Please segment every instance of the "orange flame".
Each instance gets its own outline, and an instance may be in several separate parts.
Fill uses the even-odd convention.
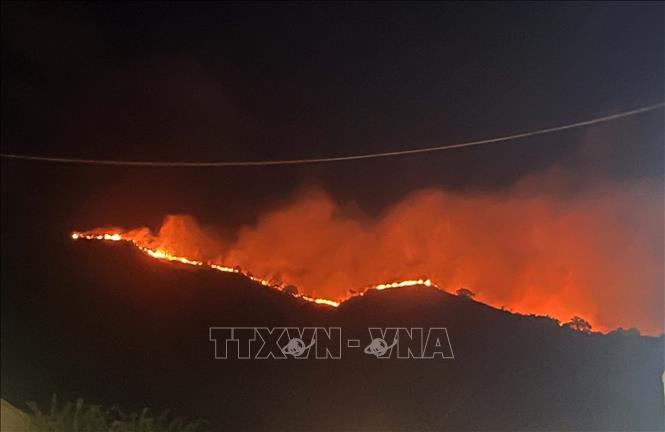
[[[415,280],[406,280],[398,282],[380,284],[371,287],[378,290],[382,290],[396,288],[420,285],[427,286],[435,286],[430,279],[419,279]]]
[[[138,249],[155,259],[173,262],[178,262],[187,265],[205,267],[222,272],[239,274],[261,285],[277,289],[282,289],[281,285],[273,283],[271,281],[253,276],[250,272],[246,272],[236,267],[235,268],[191,259],[185,257],[174,255],[162,249],[154,249],[141,245],[134,239],[119,233],[95,233],[74,231],[71,235],[72,239],[77,240],[81,239],[90,240],[113,241],[117,242],[122,241],[128,242]],[[290,294],[293,296],[311,302],[318,304],[322,304],[334,307],[338,307],[341,302],[323,298],[317,298],[296,294]],[[399,283],[377,285],[376,289],[383,289],[394,286],[407,286],[416,285],[411,281],[406,281]],[[427,282],[428,287],[432,283],[429,280],[421,282]]]
[[[98,233],[96,229],[95,233],[74,231],[71,235],[72,239],[77,240],[81,239],[90,240],[113,241],[117,242],[122,241],[128,242],[138,249],[155,259],[173,262],[178,262],[187,265],[205,267],[222,272],[239,274],[251,280],[264,286],[282,290],[282,286],[271,281],[253,276],[251,272],[246,272],[237,267],[230,267],[202,261],[194,260],[184,257],[171,254],[163,249],[154,249],[141,245],[134,238],[118,233]],[[429,287],[434,287],[439,288],[429,279],[414,279],[374,285],[366,289],[372,289],[381,290],[421,285]],[[293,296],[313,303],[326,305],[334,307],[338,307],[342,302],[324,298],[317,298],[299,294],[290,294]],[[364,295],[363,291],[355,295]],[[351,296],[341,300],[346,300]]]
[[[153,258],[242,275],[264,286],[282,289],[306,301],[333,306],[354,295],[360,295],[368,289],[381,290],[420,285],[451,291],[464,286],[476,291],[478,300],[513,312],[546,315],[565,321],[576,314],[588,320],[599,330],[636,326],[650,335],[662,332],[663,237],[661,201],[653,198],[662,194],[662,185],[645,182],[620,188],[591,189],[574,197],[533,194],[534,186],[528,182],[494,194],[457,194],[441,190],[427,190],[412,194],[392,205],[376,218],[366,218],[351,208],[349,212],[323,191],[307,191],[292,202],[261,214],[255,224],[240,227],[234,240],[223,242],[187,215],[168,215],[157,234],[146,228],[130,230],[111,228],[72,233],[72,238],[106,241],[127,241]],[[298,290],[286,289],[292,283]],[[536,180],[536,190],[540,190],[540,181]]]

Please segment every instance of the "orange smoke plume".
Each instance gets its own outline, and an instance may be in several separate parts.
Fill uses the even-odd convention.
[[[646,182],[622,188],[600,189],[577,194],[574,198],[532,194],[528,181],[502,192],[481,194],[457,194],[442,190],[425,190],[411,195],[389,208],[377,218],[347,214],[327,193],[310,189],[288,204],[262,215],[254,226],[242,227],[233,242],[225,244],[213,238],[188,216],[168,216],[155,236],[146,228],[129,231],[102,229],[72,235],[90,238],[130,241],[156,258],[217,267],[223,271],[242,272],[267,286],[295,285],[302,298],[332,305],[369,286],[381,289],[418,284],[437,286],[450,292],[464,286],[477,293],[478,300],[518,312],[547,315],[566,321],[575,314],[586,318],[599,330],[636,326],[648,334],[663,332],[663,211],[660,186]]]

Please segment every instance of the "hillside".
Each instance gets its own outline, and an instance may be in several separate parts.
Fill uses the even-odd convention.
[[[655,430],[663,426],[663,339],[624,334],[587,335],[557,326],[547,319],[516,315],[427,287],[417,287],[371,292],[342,304],[338,309],[307,303],[233,275],[158,262],[125,245],[57,242],[58,266],[46,260],[22,265],[3,260],[14,268],[11,278],[3,270],[2,305],[2,397],[22,409],[24,400],[46,401],[54,391],[64,398],[79,398],[134,408],[149,405],[155,409],[170,408],[175,415],[208,418],[216,430],[406,430]],[[450,360],[379,360],[356,350],[344,350],[341,360],[215,360],[208,334],[210,326],[340,326],[347,337],[367,338],[367,327],[447,327],[455,358]]]

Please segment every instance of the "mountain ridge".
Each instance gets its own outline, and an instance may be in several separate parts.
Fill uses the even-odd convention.
[[[54,391],[63,396],[139,408],[149,403],[154,409],[169,408],[177,415],[208,418],[215,430],[535,430],[653,430],[663,426],[662,350],[664,337],[647,337],[630,334],[585,334],[560,326],[548,318],[514,314],[430,287],[418,286],[367,292],[334,308],[307,302],[238,276],[161,262],[123,245],[79,244],[60,244],[65,266],[51,267],[47,261],[32,264],[30,271],[19,275],[21,290],[3,291],[2,311],[3,397],[19,407],[24,400],[46,401]],[[447,327],[455,359],[446,360],[378,360],[359,350],[343,350],[341,360],[216,360],[207,332],[212,326],[307,326],[340,327],[346,336],[368,340],[368,327]],[[41,320],[25,321],[27,311]]]

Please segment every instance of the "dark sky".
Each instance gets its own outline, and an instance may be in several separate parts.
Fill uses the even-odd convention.
[[[350,4],[118,3],[2,3],[2,152],[70,157],[145,160],[250,160],[319,157],[434,146],[513,133],[577,121],[659,102],[664,97],[664,3],[596,3]],[[392,159],[310,166],[224,169],[161,169],[58,166],[35,162],[3,161],[3,201],[14,205],[2,215],[23,218],[26,213],[52,214],[74,225],[157,223],[166,212],[185,212],[210,221],[238,224],[306,184],[319,184],[343,201],[354,201],[371,214],[416,189],[433,186],[465,190],[490,190],[505,187],[524,177],[556,166],[573,173],[577,182],[629,181],[640,177],[663,177],[663,134],[662,111],[605,125],[498,145]]]

